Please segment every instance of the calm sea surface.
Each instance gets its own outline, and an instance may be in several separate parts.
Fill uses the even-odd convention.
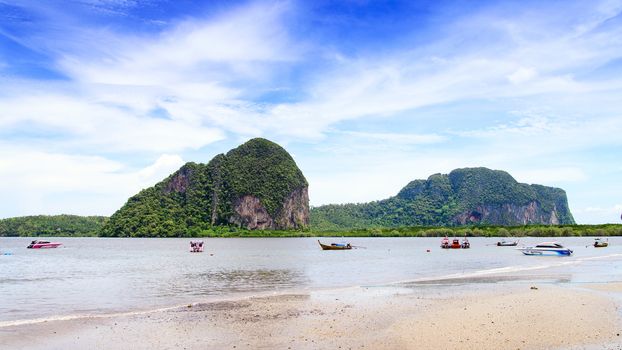
[[[438,279],[453,277],[483,278],[497,272],[507,276],[527,275],[537,279],[547,275],[552,282],[579,283],[622,281],[622,237],[612,237],[608,248],[585,247],[593,242],[591,238],[560,238],[556,240],[576,251],[572,257],[545,257],[525,256],[511,247],[493,247],[498,238],[471,238],[472,248],[467,250],[443,250],[439,248],[440,238],[351,238],[351,244],[367,248],[348,251],[322,251],[314,238],[275,238],[205,239],[205,253],[189,253],[189,239],[61,238],[50,239],[64,244],[61,248],[40,250],[26,249],[30,238],[0,238],[0,322],[72,315],[101,314],[156,308],[185,303],[265,293],[356,286],[373,286],[396,282],[434,283]],[[528,246],[547,239],[525,238],[519,242]],[[338,239],[325,238],[322,242],[342,241]]]

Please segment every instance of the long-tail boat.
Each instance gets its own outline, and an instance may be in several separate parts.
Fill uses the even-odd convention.
[[[496,245],[499,246],[516,246],[518,245],[518,241],[510,241],[503,239],[502,240],[497,242]]]
[[[319,245],[320,245],[323,250],[347,250],[352,249],[352,247],[350,243],[332,243],[329,245],[323,244],[318,240]]]

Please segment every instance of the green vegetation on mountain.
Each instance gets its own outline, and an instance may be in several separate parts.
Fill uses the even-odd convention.
[[[383,200],[359,204],[325,205],[311,209],[311,225],[313,229],[321,231],[351,229],[363,229],[371,227],[444,226],[477,225],[574,224],[574,220],[569,210],[566,195],[563,189],[518,183],[513,177],[506,172],[484,168],[465,168],[455,170],[448,174],[434,174],[426,180],[415,180],[406,185],[396,196]]]
[[[556,225],[494,226],[479,225],[475,226],[443,227],[416,226],[412,227],[370,227],[358,229],[347,229],[323,231],[317,230],[252,230],[231,226],[214,226],[201,230],[190,230],[180,233],[179,237],[441,237],[446,235],[452,237],[533,237],[612,236],[622,236],[622,224],[604,224],[602,225]],[[91,216],[87,217],[71,215],[65,215],[47,216],[35,216],[17,217],[0,220],[0,237],[37,237],[56,236],[85,237],[95,236],[108,218],[100,216]]]
[[[218,227],[231,225],[251,229],[304,229],[308,224],[308,208],[307,181],[293,159],[282,147],[266,139],[255,138],[225,154],[221,154],[215,157],[207,164],[187,163],[163,181],[150,188],[145,189],[129,199],[123,207],[113,214],[101,232],[102,236],[160,237],[198,236],[202,231],[219,232]]]
[[[87,236],[96,236],[108,218],[100,216],[53,215],[55,216],[38,215],[36,216],[29,216],[9,218],[0,220],[0,237],[26,237],[49,236],[74,236],[78,237]]]
[[[229,189],[231,198],[238,198],[244,195],[251,195],[261,199],[262,203],[270,215],[275,216],[278,210],[287,197],[296,189],[309,186],[307,181],[291,156],[281,147],[275,143],[264,139],[253,139],[245,144],[228,152],[224,158],[225,164],[225,187]]]
[[[487,225],[467,226],[439,227],[418,226],[410,227],[371,227],[360,229],[317,231],[308,232],[305,236],[310,237],[322,236],[329,237],[441,237],[445,236],[454,237],[561,237],[586,236],[593,237],[603,236],[622,236],[622,224],[603,224],[601,225],[535,225],[513,226],[491,226]]]

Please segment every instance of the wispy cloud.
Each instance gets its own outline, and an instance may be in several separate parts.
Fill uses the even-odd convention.
[[[20,74],[19,63],[9,55],[0,56],[0,134],[12,151],[25,154],[55,175],[55,161],[69,168],[77,167],[84,178],[93,178],[112,185],[126,180],[135,191],[148,182],[138,178],[177,166],[186,153],[199,151],[218,141],[264,136],[284,142],[296,150],[297,160],[310,179],[313,204],[370,200],[392,195],[410,180],[462,166],[487,166],[510,171],[521,181],[573,187],[591,181],[600,156],[621,145],[622,121],[620,109],[622,44],[621,1],[567,2],[562,6],[544,2],[497,2],[436,15],[433,27],[403,26],[398,33],[389,31],[390,23],[374,23],[374,16],[356,19],[369,32],[372,28],[393,33],[385,42],[367,43],[373,36],[348,36],[359,41],[345,43],[316,41],[322,29],[303,12],[308,8],[293,2],[258,2],[221,6],[215,11],[197,11],[143,31],[112,23],[113,18],[136,15],[136,7],[159,4],[118,0],[88,0],[79,6],[110,14],[103,22],[92,23],[53,4],[27,1],[12,6],[22,18],[36,18],[37,28],[30,21],[0,24],[1,37],[45,62],[44,66],[59,76],[53,81]],[[576,208],[592,206],[590,197],[582,197]],[[324,36],[341,37],[339,31],[355,30],[346,26]],[[10,179],[18,173],[4,173],[0,179]],[[114,194],[131,192],[107,187]],[[145,167],[143,157],[155,162]],[[95,164],[86,170],[80,164]]]
[[[377,142],[379,141],[384,142],[388,142],[392,144],[406,144],[410,145],[425,144],[430,144],[442,142],[446,140],[446,137],[435,134],[414,134],[371,132],[345,131],[339,133],[341,134],[360,138],[364,140]]]
[[[142,151],[157,152],[178,151],[189,148],[196,149],[225,137],[217,128],[206,127],[197,122],[154,118],[143,112],[132,110],[119,106],[97,103],[80,97],[44,93],[5,99],[1,98],[0,125],[5,137],[10,137],[15,142],[29,142],[30,131],[38,129],[49,136],[38,142],[48,143],[48,147],[52,147],[64,150],[79,150],[84,153],[107,152],[127,152]],[[61,139],[50,137],[55,134],[63,135]]]
[[[206,21],[190,20],[180,23],[176,27],[158,34],[154,37],[132,36],[121,36],[117,33],[95,33],[95,39],[92,44],[79,51],[65,54],[59,61],[60,69],[79,82],[117,85],[155,86],[160,87],[169,85],[208,82],[213,85],[221,81],[230,83],[242,79],[263,78],[260,62],[282,62],[295,59],[297,55],[295,44],[288,39],[287,30],[279,23],[285,9],[283,5],[256,5],[230,12],[223,16]]]
[[[19,135],[24,127],[36,126],[65,134],[64,144],[81,145],[82,150],[105,148],[114,152],[153,151],[178,151],[189,148],[196,149],[223,138],[222,129],[239,133],[256,134],[260,132],[254,126],[260,124],[251,118],[256,114],[251,105],[243,100],[244,88],[240,82],[265,79],[266,69],[265,64],[293,60],[296,53],[288,44],[286,32],[278,23],[285,8],[280,4],[267,6],[254,5],[248,8],[242,8],[206,22],[191,19],[153,38],[133,36],[125,37],[109,32],[87,32],[92,39],[83,47],[60,54],[57,58],[58,67],[71,81],[48,85],[18,80],[15,85],[23,85],[23,90],[16,92],[15,86],[0,88],[4,96],[0,96],[0,123],[4,130]],[[160,111],[167,119],[153,117],[154,111]],[[81,33],[80,39],[68,41],[86,43]],[[239,120],[244,115],[250,116],[251,120]]]

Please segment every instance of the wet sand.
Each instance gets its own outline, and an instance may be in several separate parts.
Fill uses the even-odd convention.
[[[570,349],[622,349],[618,298],[622,285],[595,285],[588,288],[546,283],[457,283],[459,284],[362,287],[306,293],[270,296],[195,304],[177,308],[137,314],[55,321],[0,327],[0,344],[6,349]]]

